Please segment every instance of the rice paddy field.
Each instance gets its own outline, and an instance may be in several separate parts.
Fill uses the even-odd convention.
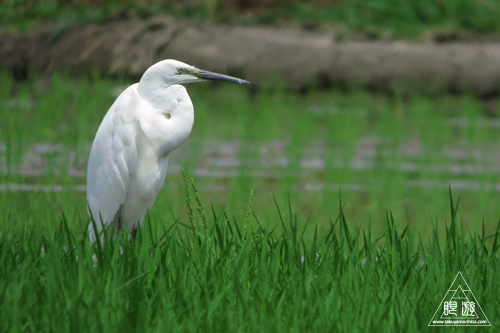
[[[467,330],[496,330],[500,324],[499,248],[500,150],[498,108],[470,96],[424,96],[417,94],[374,95],[362,89],[330,89],[298,93],[278,87],[246,87],[231,85],[192,85],[187,88],[195,106],[196,121],[191,137],[171,156],[167,180],[134,243],[123,233],[113,242],[91,246],[88,241],[85,190],[86,164],[91,142],[109,106],[131,80],[93,76],[75,78],[63,73],[16,82],[5,72],[0,72],[0,261],[0,331],[54,332],[59,331],[290,331],[294,332],[315,331],[425,331],[459,270],[493,328],[468,326]],[[433,327],[438,331],[463,331],[465,327]]]

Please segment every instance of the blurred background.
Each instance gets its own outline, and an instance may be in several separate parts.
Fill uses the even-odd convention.
[[[499,219],[500,163],[499,121],[500,61],[500,3],[495,0],[467,1],[395,0],[373,1],[351,0],[282,1],[278,0],[106,1],[102,0],[38,1],[4,0],[0,5],[0,193],[2,223],[13,229],[30,227],[42,229],[66,216],[73,230],[84,233],[87,222],[85,192],[86,163],[91,144],[100,122],[119,93],[138,80],[145,69],[160,59],[173,58],[204,69],[238,76],[251,81],[251,87],[209,83],[187,86],[195,108],[196,120],[191,137],[172,155],[167,179],[150,216],[168,225],[187,216],[181,168],[194,178],[206,205],[237,220],[245,216],[250,191],[254,190],[253,209],[260,223],[280,224],[277,206],[294,216],[301,225],[325,226],[338,218],[340,204],[350,225],[383,230],[389,213],[400,226],[410,225],[428,237],[434,225],[450,221],[450,188],[455,200],[460,199],[460,216],[465,225],[479,232],[483,226],[491,233]]]

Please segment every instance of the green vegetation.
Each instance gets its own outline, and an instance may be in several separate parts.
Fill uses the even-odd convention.
[[[79,24],[93,22],[104,22],[114,19],[137,17],[146,19],[159,14],[171,15],[175,17],[199,21],[208,21],[238,24],[292,24],[301,23],[309,25],[328,25],[354,32],[361,32],[374,38],[385,36],[390,37],[406,37],[417,36],[430,31],[447,34],[465,33],[496,34],[500,32],[500,3],[496,0],[484,0],[480,1],[460,0],[437,1],[431,0],[384,0],[366,1],[362,0],[318,1],[292,1],[286,0],[268,1],[258,0],[239,2],[216,0],[182,1],[140,1],[92,0],[88,1],[40,0],[31,1],[7,0],[0,3],[0,20],[7,26],[25,29],[31,25],[49,22],[57,22],[65,24]]]
[[[451,223],[447,226],[445,242],[439,243],[436,228],[432,238],[423,241],[408,226],[399,231],[393,218],[389,213],[384,221],[385,231],[381,236],[373,234],[371,228],[350,230],[339,202],[339,216],[323,229],[312,225],[300,226],[292,207],[276,207],[281,225],[279,229],[271,229],[250,217],[252,204],[250,198],[246,219],[235,220],[222,211],[206,211],[203,202],[189,193],[186,200],[192,209],[192,227],[184,221],[168,222],[147,220],[138,233],[138,241],[132,242],[122,234],[115,241],[90,247],[85,233],[73,234],[64,216],[58,228],[49,225],[41,234],[27,227],[19,234],[0,228],[1,291],[0,324],[2,331],[16,332],[21,331],[51,332],[60,331],[125,331],[150,332],[204,331],[219,332],[250,331],[336,331],[419,332],[425,329],[458,271],[463,271],[493,327],[500,325],[500,313],[498,305],[500,267],[498,257],[500,245],[500,222],[494,235],[470,233],[463,230],[457,218],[457,207],[451,196]],[[305,237],[305,227],[314,230],[314,237]],[[208,217],[210,225],[207,229],[203,221]],[[193,182],[191,192],[198,192]],[[186,179],[186,189],[192,185]]]
[[[425,329],[456,273],[461,270],[494,328],[500,324],[499,295],[499,213],[497,209],[498,153],[496,119],[485,117],[482,103],[470,96],[429,98],[418,95],[375,96],[361,90],[312,92],[301,95],[277,88],[254,91],[239,86],[199,84],[188,87],[197,114],[192,136],[172,157],[166,184],[133,243],[122,233],[116,241],[93,247],[88,244],[84,184],[84,175],[89,146],[104,114],[128,81],[93,77],[75,79],[59,73],[48,79],[34,78],[26,82],[15,82],[7,73],[0,73],[0,106],[3,118],[0,124],[0,277],[0,331],[236,331],[420,331]],[[188,177],[184,182],[180,169],[184,168]]]
[[[346,203],[345,213],[349,221],[356,225],[365,225],[370,220],[383,221],[387,210],[392,212],[397,220],[414,226],[417,231],[427,235],[431,233],[431,221],[446,221],[448,204],[447,192],[450,185],[455,194],[462,198],[462,219],[466,226],[476,230],[485,222],[488,228],[496,224],[499,214],[494,198],[499,171],[496,157],[499,150],[496,121],[485,116],[481,102],[469,96],[429,98],[417,95],[386,97],[371,95],[363,91],[344,93],[333,90],[300,95],[279,89],[253,92],[240,86],[199,84],[188,86],[196,111],[195,126],[189,139],[171,158],[165,189],[161,192],[153,211],[156,216],[182,216],[184,187],[180,175],[181,167],[197,179],[201,195],[217,208],[224,207],[240,220],[245,215],[248,192],[253,189],[255,194],[254,205],[264,223],[276,224],[276,211],[271,203],[275,194],[280,205],[285,205],[289,197],[303,220],[309,216],[315,223],[327,225],[337,213],[335,209],[340,190]],[[5,111],[0,127],[0,142],[5,146],[0,152],[0,169],[9,169],[0,176],[2,183],[71,187],[85,185],[86,162],[91,142],[104,115],[125,83],[97,77],[74,79],[58,74],[46,79],[15,83],[5,73],[0,76],[0,105]],[[17,226],[41,214],[40,209],[51,216],[64,210],[69,216],[71,227],[85,228],[86,218],[84,192],[0,192],[0,197],[8,201],[7,222]]]

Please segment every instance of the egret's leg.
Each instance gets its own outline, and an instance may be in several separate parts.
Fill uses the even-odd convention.
[[[122,226],[121,216],[118,216],[117,222],[116,225],[116,233],[117,235],[120,230],[121,230]]]
[[[132,241],[135,241],[137,236],[137,227],[136,227],[132,229]]]

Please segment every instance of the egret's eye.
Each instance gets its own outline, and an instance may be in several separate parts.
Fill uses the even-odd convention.
[[[180,68],[177,68],[178,75],[179,74],[183,74],[185,72],[184,68],[179,67]]]

